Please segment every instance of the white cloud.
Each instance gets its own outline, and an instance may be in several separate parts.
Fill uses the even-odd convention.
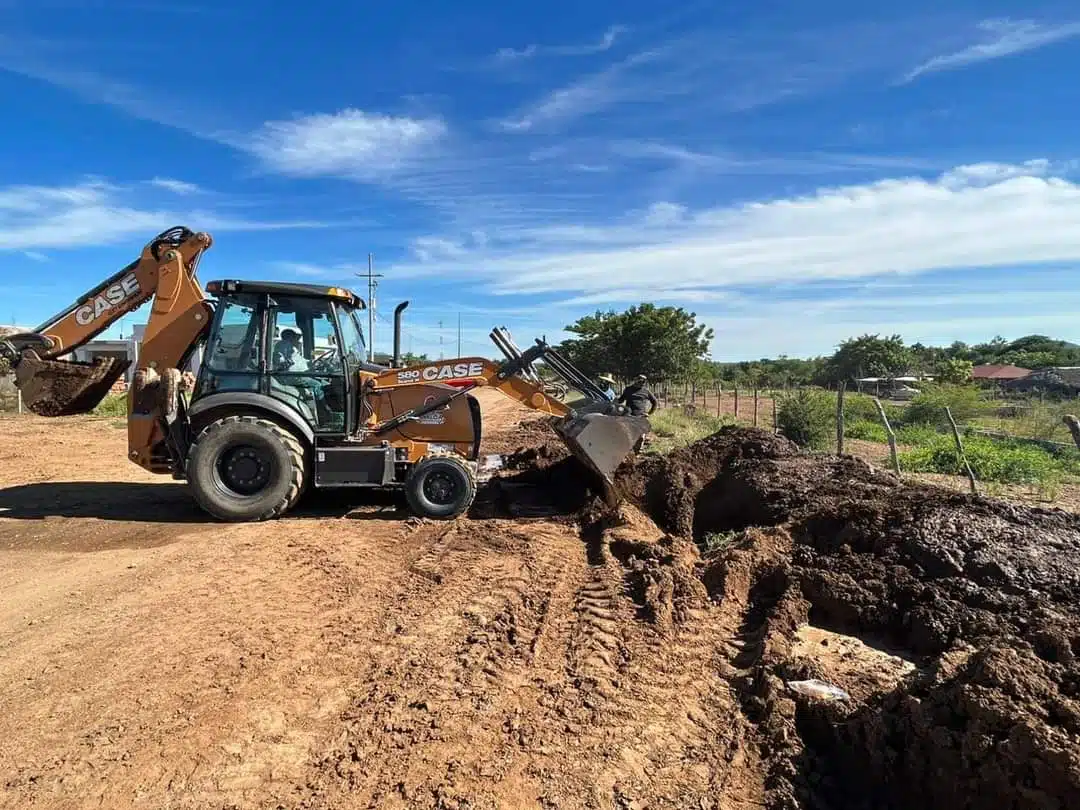
[[[765,294],[713,307],[706,305],[697,310],[699,320],[714,328],[713,357],[724,360],[744,360],[781,354],[808,356],[831,353],[842,340],[863,333],[900,334],[908,343],[947,344],[959,339],[966,342],[986,341],[999,333],[1010,340],[1028,334],[1048,334],[1067,340],[1080,340],[1080,328],[1074,314],[1080,305],[1080,291],[1065,289],[1028,291],[1024,278],[994,280],[983,292],[962,281],[942,287],[949,291],[937,295],[933,283],[926,289],[917,286],[885,296],[867,296],[848,289],[828,295],[776,300]]]
[[[148,182],[154,186],[171,192],[178,195],[189,195],[199,193],[201,190],[198,185],[176,179],[168,178],[154,178]]]
[[[738,32],[718,27],[714,21],[684,26],[664,40],[657,40],[633,54],[551,90],[496,121],[501,131],[518,133],[552,130],[588,116],[607,114],[609,126],[616,112],[636,122],[670,121],[682,129],[730,114],[839,88],[856,76],[874,74],[886,79],[912,62],[923,28],[910,23],[880,24],[848,23],[805,30]],[[620,120],[613,128],[625,130],[626,123]]]
[[[926,159],[891,155],[842,154],[819,152],[798,153],[790,152],[782,156],[741,152],[701,151],[659,140],[640,140],[618,139],[607,145],[610,152],[620,157],[633,161],[668,163],[696,173],[748,174],[817,175],[834,172],[854,172],[872,170],[924,170],[937,168],[934,162]]]
[[[676,287],[705,291],[745,286],[866,278],[878,275],[1080,260],[1080,186],[1054,172],[1045,161],[1014,165],[982,164],[958,167],[935,178],[901,177],[871,183],[825,188],[806,196],[692,210],[663,202],[604,226],[551,222],[490,233],[485,246],[471,246],[447,233],[436,238],[468,248],[458,255],[441,255],[428,261],[401,262],[390,269],[397,276],[443,275],[474,279],[496,294],[574,294],[598,300],[609,291],[635,292],[644,297]]]
[[[418,156],[446,134],[447,128],[442,119],[395,117],[346,108],[335,113],[316,114],[291,120],[266,122],[243,146],[269,169],[287,175],[305,177],[328,176],[349,176],[359,179],[373,179],[390,174]]]
[[[496,64],[503,64],[525,60],[544,55],[561,56],[579,56],[596,54],[609,50],[614,44],[617,38],[628,30],[623,25],[613,25],[607,29],[599,41],[592,43],[580,45],[568,45],[546,46],[531,44],[519,49],[509,48],[500,48],[493,57]]]
[[[902,82],[909,82],[923,75],[967,66],[1033,50],[1080,35],[1080,22],[1071,22],[1059,24],[1045,24],[1030,20],[993,19],[980,22],[977,26],[977,41],[955,51],[933,57],[923,62],[904,75]]]
[[[710,302],[729,302],[735,300],[737,296],[733,293],[727,291],[695,289],[678,287],[670,288],[655,288],[644,291],[640,288],[614,289],[591,293],[562,300],[550,306],[557,309],[570,309],[596,305],[600,307],[641,303],[642,301],[661,302],[676,302],[683,305]]]
[[[307,221],[264,221],[240,219],[210,211],[191,210],[185,211],[136,207],[128,202],[131,190],[96,180],[88,180],[73,185],[56,187],[23,185],[0,187],[0,251],[20,251],[31,254],[45,249],[78,248],[106,245],[129,239],[147,241],[163,229],[181,222],[193,227],[214,231],[258,231],[300,228],[331,227],[334,223]]]
[[[561,124],[583,117],[597,114],[615,105],[631,101],[654,101],[684,92],[668,83],[666,73],[660,72],[651,76],[641,74],[640,68],[670,56],[667,48],[653,51],[645,51],[626,58],[606,68],[551,91],[534,102],[525,105],[512,114],[496,122],[497,128],[505,132],[520,133]]]

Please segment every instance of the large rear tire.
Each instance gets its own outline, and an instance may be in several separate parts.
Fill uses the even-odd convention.
[[[405,496],[411,511],[417,516],[440,520],[449,520],[464,514],[472,504],[477,492],[476,478],[471,469],[454,456],[435,456],[420,461],[412,469],[405,483]]]
[[[306,476],[305,453],[300,440],[293,434],[274,422],[254,416],[229,416],[211,423],[202,430],[191,447],[186,466],[187,481],[195,499],[202,509],[219,520],[230,522],[260,521],[278,517],[290,509],[303,493]]]

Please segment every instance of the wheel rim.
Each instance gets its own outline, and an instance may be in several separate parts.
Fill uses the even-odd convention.
[[[426,499],[437,506],[448,506],[454,502],[458,489],[457,482],[453,476],[446,472],[437,469],[426,476],[423,483],[423,492]]]
[[[220,456],[216,465],[216,477],[218,486],[227,492],[245,497],[255,495],[267,487],[271,480],[273,467],[273,458],[263,449],[250,445],[243,444],[229,447]]]

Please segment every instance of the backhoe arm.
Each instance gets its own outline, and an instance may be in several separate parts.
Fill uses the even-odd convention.
[[[107,357],[90,364],[57,360],[92,340],[125,315],[154,299],[140,353],[140,365],[158,371],[178,365],[195,338],[209,321],[210,310],[195,275],[199,258],[212,243],[211,236],[180,227],[163,232],[145,247],[140,258],[81,297],[77,302],[30,333],[13,335],[0,342],[0,355],[11,360],[25,405],[40,416],[55,416],[82,413],[93,410],[131,363]]]
[[[462,358],[403,369],[392,369],[375,376],[370,385],[377,391],[425,384],[442,383],[455,388],[421,406],[397,415],[368,429],[376,435],[384,434],[446,406],[454,399],[480,387],[490,387],[534,410],[557,417],[553,427],[575,456],[599,478],[607,502],[612,505],[618,500],[615,471],[650,429],[647,419],[622,416],[590,379],[542,340],[523,352],[518,348],[505,330],[497,329],[492,332],[493,341],[508,357],[503,363],[496,363],[481,357]],[[539,375],[532,364],[542,360],[547,367],[585,396],[581,402],[572,407],[546,393]]]
[[[126,315],[156,296],[154,315],[160,316],[173,310],[173,302],[181,291],[185,277],[193,280],[199,257],[213,242],[208,234],[193,232],[186,228],[178,227],[162,233],[147,245],[138,259],[81,297],[79,301],[35,330],[48,341],[49,347],[37,352],[42,359],[54,359],[84,345]],[[198,297],[203,297],[200,289]]]
[[[399,370],[390,370],[377,376],[374,383],[377,390],[428,383],[444,383],[460,390],[448,394],[444,401],[438,402],[433,410],[443,406],[446,401],[469,390],[479,387],[491,387],[528,407],[560,418],[570,414],[571,408],[545,393],[541,386],[518,375],[509,362],[498,364],[481,356],[448,360]]]

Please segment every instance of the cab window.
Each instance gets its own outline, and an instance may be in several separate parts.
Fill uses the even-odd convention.
[[[306,297],[271,296],[268,314],[269,353],[268,374],[268,394],[294,408],[317,432],[340,433],[346,429],[346,391],[341,348],[330,304],[326,299]]]
[[[262,354],[262,310],[258,296],[250,295],[236,295],[222,299],[216,318],[214,330],[206,346],[199,373],[197,395],[228,391],[243,391],[258,392],[260,384],[260,362]]]
[[[339,308],[340,322],[343,345],[343,353],[349,368],[354,370],[363,367],[367,362],[366,347],[362,331],[357,320],[357,313],[354,309]]]

